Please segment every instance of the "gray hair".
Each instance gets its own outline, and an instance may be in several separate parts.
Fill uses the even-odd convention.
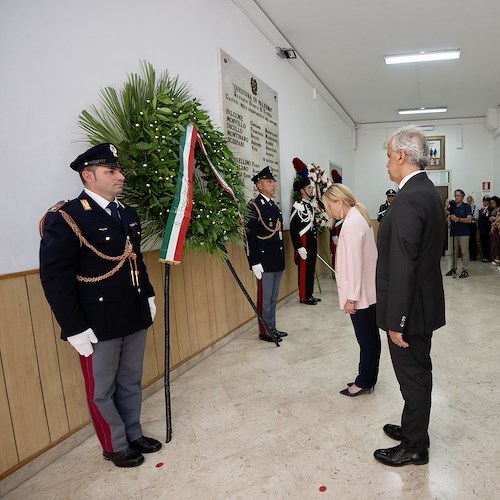
[[[409,125],[400,129],[392,135],[389,141],[392,151],[396,152],[400,150],[405,151],[408,163],[421,169],[424,170],[429,161],[429,146],[426,138],[421,129],[413,125]]]

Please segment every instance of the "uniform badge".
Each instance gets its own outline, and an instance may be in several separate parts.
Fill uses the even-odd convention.
[[[402,316],[400,324],[400,327],[404,328],[403,327],[405,326],[406,318],[407,320],[406,316]]]
[[[67,203],[70,201],[68,200],[61,200],[63,201],[59,201],[54,205],[52,207],[48,209],[48,212],[56,212],[61,208]]]
[[[84,210],[87,211],[91,211],[92,209],[92,208],[89,203],[88,200],[84,199],[80,200],[80,201]]]
[[[265,205],[265,203],[264,199],[260,198],[262,199],[260,200],[262,205]]]
[[[109,147],[112,154],[116,157],[118,157],[117,151],[116,147],[112,144],[110,144]]]

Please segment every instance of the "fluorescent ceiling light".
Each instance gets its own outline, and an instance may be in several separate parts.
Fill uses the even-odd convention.
[[[413,54],[395,55],[391,55],[385,56],[385,60],[386,64],[394,64],[405,63],[418,62],[433,61],[442,60],[459,59],[462,50],[448,50],[446,51],[424,52],[424,51],[417,53]]]
[[[447,107],[427,108],[425,108],[421,107],[423,108],[409,109],[400,110],[397,112],[401,115],[412,114],[417,114],[436,113],[447,112]]]

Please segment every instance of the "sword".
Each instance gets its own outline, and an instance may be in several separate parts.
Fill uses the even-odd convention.
[[[326,267],[334,273],[336,273],[336,272],[322,257],[318,254],[317,253],[317,258],[319,258]]]

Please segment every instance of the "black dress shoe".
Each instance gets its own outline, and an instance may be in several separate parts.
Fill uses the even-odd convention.
[[[456,269],[453,269],[453,268],[444,275],[446,276],[451,276],[456,274]]]
[[[142,453],[152,453],[157,451],[161,449],[162,445],[158,440],[143,436],[136,440],[129,442],[129,445],[132,449]]]
[[[280,331],[276,329],[275,330],[274,328],[273,333],[276,335],[280,337],[284,337],[288,336],[288,333],[283,331]]]
[[[400,426],[393,424],[385,424],[383,428],[384,433],[388,436],[395,440],[400,441],[402,440],[401,430],[401,426]]]
[[[272,336],[265,334],[259,334],[259,339],[264,341],[271,342],[275,342],[275,340]],[[282,341],[281,337],[277,336],[276,341],[280,342]]]
[[[144,461],[144,456],[140,452],[133,449],[129,447],[118,452],[103,452],[104,458],[113,462],[115,466],[120,467],[133,467],[141,465]]]
[[[374,457],[378,460],[386,465],[397,467],[411,464],[418,465],[428,464],[429,459],[428,450],[426,449],[416,452],[406,450],[401,444],[395,447],[386,449],[379,449],[374,452]]]
[[[317,298],[312,296],[310,297],[317,302],[321,302],[322,299],[321,298]]]
[[[300,303],[308,305],[317,305],[317,302],[312,298],[310,298],[304,301],[300,301]]]

